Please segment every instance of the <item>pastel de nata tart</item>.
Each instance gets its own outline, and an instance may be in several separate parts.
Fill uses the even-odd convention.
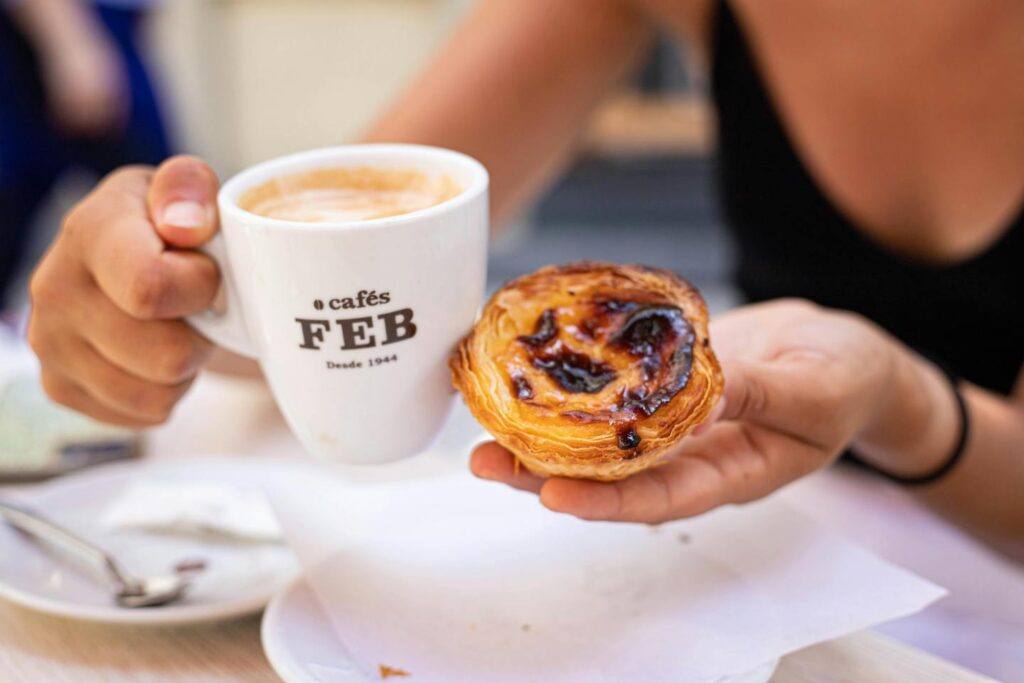
[[[477,420],[530,471],[540,475],[615,481],[659,463],[687,433],[706,419],[723,392],[723,376],[708,339],[706,304],[697,290],[672,272],[636,265],[584,262],[547,267],[509,282],[490,298],[473,330],[461,342],[451,360],[453,382]]]

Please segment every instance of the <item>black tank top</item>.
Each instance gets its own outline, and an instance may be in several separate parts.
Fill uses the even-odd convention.
[[[879,245],[858,231],[822,192],[798,156],[774,108],[743,33],[727,2],[719,3],[713,34],[712,88],[719,119],[718,181],[724,217],[736,238],[739,255],[736,274],[741,291],[750,301],[799,296],[829,307],[858,312],[966,380],[1003,394],[1009,394],[1024,362],[1024,206],[999,239],[980,254],[952,265],[932,265],[904,258]]]

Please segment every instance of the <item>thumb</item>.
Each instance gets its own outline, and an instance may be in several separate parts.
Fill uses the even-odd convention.
[[[768,412],[770,400],[769,396],[770,390],[757,367],[752,364],[742,361],[727,362],[723,359],[723,371],[725,375],[725,387],[723,399],[726,407],[721,418],[727,420],[756,420]]]
[[[846,417],[841,388],[825,362],[807,360],[805,364],[789,362],[756,362],[736,359],[722,362],[725,376],[724,408],[722,419],[751,422],[817,446],[829,445],[835,440],[836,428],[841,427]]]
[[[216,196],[219,184],[216,174],[205,162],[193,156],[176,156],[166,161],[157,168],[151,182],[147,200],[151,217],[158,233],[167,245],[182,248],[195,248],[209,240],[217,230]]]
[[[798,416],[809,417],[811,406],[803,405],[808,402],[799,390],[799,380],[790,369],[771,362],[753,362],[737,359],[723,360],[723,370],[725,375],[724,408],[722,419],[749,421],[780,430],[787,430]]]

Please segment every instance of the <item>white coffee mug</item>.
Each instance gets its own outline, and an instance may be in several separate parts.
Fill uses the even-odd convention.
[[[191,323],[214,343],[258,360],[275,398],[290,427],[308,451],[319,458],[349,464],[390,462],[425,450],[440,430],[454,400],[446,361],[459,339],[472,327],[485,289],[488,224],[488,174],[480,162],[458,152],[416,145],[390,144],[346,146],[305,152],[269,161],[241,172],[223,185],[218,196],[220,232],[204,249],[220,266],[226,311],[208,311],[189,319]],[[321,168],[368,167],[409,169],[433,176],[444,174],[463,191],[438,205],[410,213],[371,220],[343,222],[296,222],[263,217],[239,208],[239,198],[248,190],[277,177]]]

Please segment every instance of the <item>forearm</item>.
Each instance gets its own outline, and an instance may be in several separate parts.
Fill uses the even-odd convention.
[[[24,34],[41,53],[50,54],[63,50],[74,49],[78,46],[100,42],[103,38],[94,18],[86,9],[80,0],[16,0],[4,6]]]
[[[487,0],[479,6],[420,77],[375,124],[366,137],[371,141],[398,141],[438,145],[462,151],[479,159],[491,173],[492,212],[497,222],[527,202],[558,172],[568,157],[586,117],[609,87],[637,62],[651,33],[642,17],[615,0]]]
[[[949,519],[966,528],[1016,560],[1024,563],[1024,410],[1010,403],[1006,399],[972,385],[964,385],[963,391],[971,418],[971,434],[962,462],[946,477],[918,492],[921,498]]]
[[[954,468],[934,483],[912,488],[913,492],[936,511],[1009,556],[1024,562],[1024,410],[1007,399],[962,381],[960,388],[969,413],[970,430],[964,453]],[[915,475],[933,471],[949,457],[959,434],[959,416],[949,382],[936,367],[907,350],[901,349],[895,365],[893,381],[886,400],[881,402],[878,416],[854,443],[860,455],[884,471],[900,475]]]

